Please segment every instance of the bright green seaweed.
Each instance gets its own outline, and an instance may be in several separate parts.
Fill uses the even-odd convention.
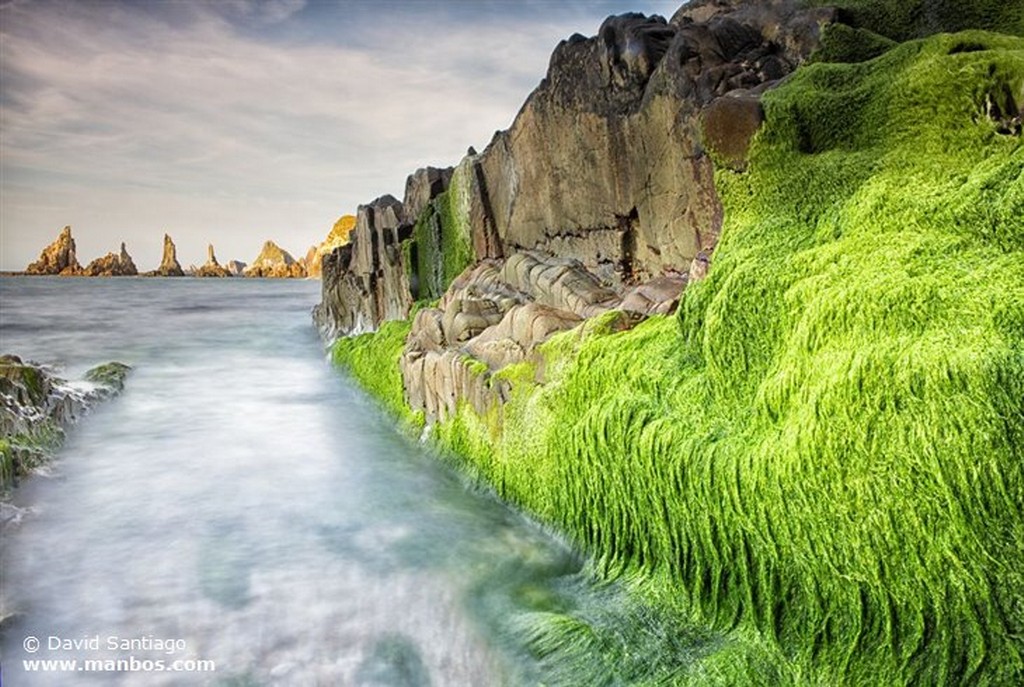
[[[673,661],[671,643],[652,643],[626,620],[612,649],[577,611],[539,616],[527,635],[559,681],[573,682],[571,665],[586,665],[588,652],[615,656],[606,684],[1024,685],[1024,146],[1020,135],[1000,133],[1000,118],[1024,105],[1024,40],[971,31],[904,44],[867,63],[808,66],[764,98],[767,122],[754,141],[747,173],[717,172],[716,182],[726,209],[726,223],[710,277],[688,289],[676,319],[655,317],[626,333],[610,334],[597,327],[560,334],[545,345],[544,385],[526,364],[502,372],[514,387],[500,417],[479,417],[468,407],[435,429],[440,445],[454,449],[503,496],[568,534],[593,558],[598,575],[630,581],[639,596],[674,616],[721,638]],[[400,380],[377,390],[403,324],[388,325],[368,344],[339,344],[343,360],[391,407],[402,408]]]

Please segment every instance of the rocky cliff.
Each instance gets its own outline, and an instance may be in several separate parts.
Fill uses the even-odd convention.
[[[131,257],[126,249],[126,245],[122,241],[119,253],[110,253],[89,263],[80,273],[84,276],[138,276],[138,271]]]
[[[313,313],[340,363],[393,410],[508,499],[559,530],[590,556],[595,574],[628,580],[702,649],[672,644],[630,626],[602,636],[589,609],[550,609],[526,631],[557,684],[1020,684],[1024,679],[1021,520],[1024,283],[1021,114],[1024,109],[1024,41],[979,30],[898,42],[970,25],[1024,34],[1024,5],[993,2],[840,0],[835,8],[783,1],[710,0],[686,5],[668,21],[631,14],[609,18],[594,38],[574,36],[557,47],[546,77],[505,132],[449,170],[419,170],[410,177],[403,202],[387,195],[362,208],[350,243],[324,259],[323,300]]]
[[[253,262],[243,269],[243,275],[247,277],[278,278],[302,278],[306,276],[306,271],[303,263],[295,260],[289,253],[278,246],[272,241],[267,240],[264,244],[260,253]]]
[[[628,313],[633,324],[649,314],[672,312],[686,284],[704,276],[722,224],[722,210],[714,182],[714,160],[739,171],[745,167],[746,148],[764,118],[759,98],[817,50],[823,30],[838,18],[834,9],[800,9],[796,3],[759,4],[704,2],[685,6],[671,20],[634,14],[607,18],[594,38],[576,35],[556,46],[546,77],[529,97],[508,131],[498,132],[482,153],[471,152],[453,169],[422,168],[409,176],[402,202],[388,195],[360,208],[349,245],[337,248],[323,259],[323,298],[313,315],[327,337],[374,331],[384,321],[406,318],[414,302],[440,300],[417,315],[401,365],[411,404],[433,418],[443,409],[453,410],[467,385],[462,369],[495,371],[521,361],[554,332],[615,308]]]
[[[60,275],[71,276],[80,274],[82,269],[77,259],[75,245],[70,226],[65,226],[55,241],[43,249],[38,260],[27,266],[25,273],[31,275]]]

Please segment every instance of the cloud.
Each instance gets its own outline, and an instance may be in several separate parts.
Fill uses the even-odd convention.
[[[0,211],[3,269],[22,268],[63,224],[73,223],[83,258],[102,254],[124,240],[141,245],[135,256],[142,266],[159,261],[159,238],[165,230],[201,247],[215,240],[219,257],[251,259],[265,238],[275,238],[296,254],[323,236],[337,216],[386,192],[401,194],[405,176],[418,166],[455,164],[470,144],[482,148],[495,129],[507,127],[524,98],[542,77],[555,42],[573,31],[595,32],[599,18],[584,26],[578,5],[561,12],[511,12],[511,5],[499,3],[495,14],[464,12],[474,3],[453,3],[445,12],[423,13],[423,4],[307,4],[302,0],[240,1],[212,3],[132,3],[10,2],[0,7],[2,26],[0,109],[3,184]],[[201,254],[183,256],[183,262],[202,261]]]

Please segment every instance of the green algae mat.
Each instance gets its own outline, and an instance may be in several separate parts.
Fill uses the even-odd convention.
[[[566,534],[592,558],[594,575],[624,581],[653,616],[594,622],[579,610],[538,614],[528,637],[557,680],[590,684],[799,685],[1024,685],[1024,148],[1018,112],[1024,103],[1024,40],[974,31],[904,43],[865,63],[809,65],[764,97],[767,122],[754,140],[747,173],[716,173],[727,217],[709,278],[688,288],[676,318],[654,317],[628,332],[612,334],[599,320],[545,343],[544,384],[526,364],[499,373],[512,384],[511,399],[498,414],[482,418],[467,407],[435,429],[434,436],[509,500]],[[339,342],[334,354],[395,411],[414,420],[403,402],[397,363],[408,323],[391,323],[374,335]],[[673,629],[704,632],[700,651],[683,650],[670,642]]]

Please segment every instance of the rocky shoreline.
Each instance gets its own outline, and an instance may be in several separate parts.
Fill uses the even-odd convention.
[[[564,534],[592,558],[595,575],[633,581],[640,596],[729,635],[728,641],[704,657],[664,657],[616,680],[679,684],[1017,684],[1024,681],[1021,505],[1024,367],[1020,357],[1024,294],[1020,113],[1024,110],[1024,14],[995,3],[695,1],[668,19],[631,14],[608,18],[594,37],[575,35],[557,45],[547,73],[508,129],[449,169],[422,168],[409,176],[402,200],[386,195],[360,207],[351,241],[323,258],[322,300],[312,314],[337,363],[421,435],[512,502]],[[615,671],[630,649],[589,642],[587,618],[567,610],[530,631],[571,685],[608,681],[608,674],[587,673],[596,653]]]

